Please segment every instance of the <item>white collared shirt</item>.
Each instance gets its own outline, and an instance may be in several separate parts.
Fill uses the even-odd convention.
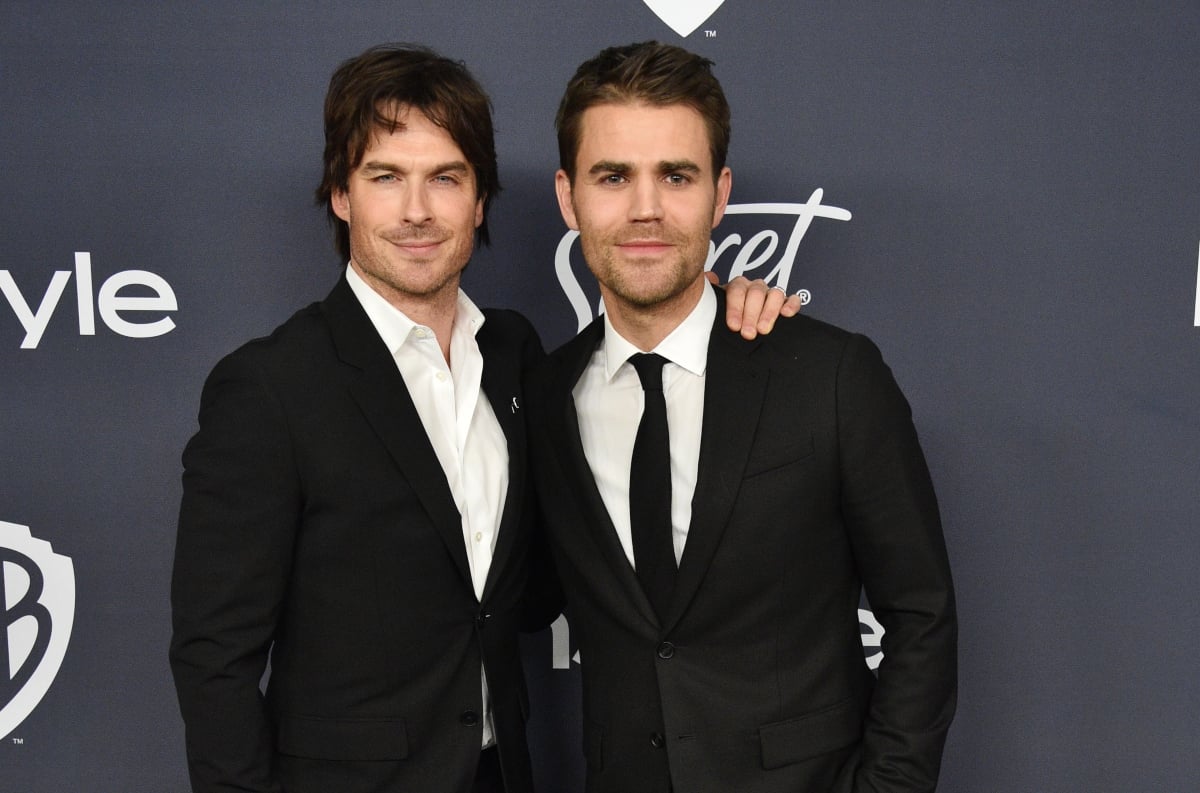
[[[629,475],[633,448],[644,405],[644,394],[637,374],[627,359],[641,350],[617,333],[605,314],[605,335],[572,391],[585,455],[628,560],[635,565],[629,513]],[[703,416],[704,389],[708,344],[717,311],[717,300],[707,284],[699,301],[688,316],[652,350],[670,362],[663,367],[663,386],[669,428],[672,494],[672,533],[676,562],[681,558],[686,542],[697,475]]]
[[[483,359],[475,338],[486,317],[460,289],[450,341],[450,366],[446,362],[434,332],[428,326],[418,325],[369,287],[351,266],[346,269],[347,282],[393,356],[439,462],[461,516],[463,537],[475,595],[481,599],[491,563],[509,484],[507,442],[490,402],[481,390]],[[492,715],[485,677],[483,683],[485,717],[483,721],[484,747],[494,742]]]

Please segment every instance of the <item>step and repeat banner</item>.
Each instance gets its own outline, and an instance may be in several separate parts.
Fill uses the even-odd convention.
[[[170,580],[183,446],[194,430],[202,380],[222,355],[327,293],[342,267],[314,195],[322,154],[321,102],[333,68],[374,43],[416,40],[467,63],[493,97],[503,192],[492,207],[490,248],[476,252],[464,285],[479,305],[515,307],[532,320],[549,348],[564,342],[595,315],[598,295],[554,203],[554,110],[573,68],[605,46],[649,39],[679,44],[713,59],[733,108],[731,210],[713,236],[712,267],[723,276],[763,277],[805,297],[808,314],[872,336],[910,399],[941,503],[960,610],[960,705],[945,753],[941,789],[949,791],[1192,791],[1200,778],[1200,617],[1200,6],[1193,2],[968,3],[693,0],[194,3],[25,2],[0,2],[0,694],[0,793],[186,791],[183,731],[167,663]],[[526,640],[534,762],[541,791],[581,791],[578,658],[565,618]],[[864,654],[877,665],[880,628],[863,604]]]

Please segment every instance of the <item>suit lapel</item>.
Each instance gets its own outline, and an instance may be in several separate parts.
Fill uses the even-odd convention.
[[[519,412],[525,407],[520,403],[522,370],[520,357],[521,351],[505,341],[496,333],[495,322],[485,322],[477,337],[483,360],[481,389],[489,402],[506,438],[509,461],[509,482],[492,560],[482,598],[487,599],[514,549],[521,513],[527,507],[524,503],[528,465],[524,416]]]
[[[322,305],[338,355],[343,362],[357,370],[349,379],[348,390],[381,440],[442,538],[463,579],[470,586],[471,579],[462,532],[461,518],[444,474],[402,377],[391,355],[343,277]]]
[[[561,467],[574,496],[582,502],[581,512],[584,516],[587,530],[592,536],[613,576],[641,616],[651,623],[658,623],[653,608],[642,589],[621,545],[605,504],[598,490],[584,451],[572,392],[604,335],[604,318],[598,318],[560,352],[550,383],[548,429],[555,441],[552,445],[559,455]]]
[[[710,338],[706,369],[704,404],[697,480],[692,502],[692,517],[675,587],[663,626],[664,632],[671,630],[679,620],[701,584],[722,537],[737,496],[757,428],[768,379],[768,371],[750,361],[750,355],[760,342],[747,342],[725,328],[725,296],[718,290],[718,314]]]

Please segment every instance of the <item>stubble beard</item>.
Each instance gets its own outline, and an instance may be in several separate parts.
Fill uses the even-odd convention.
[[[406,259],[399,250],[390,248],[393,243],[432,241],[449,242],[454,236],[439,226],[421,226],[382,233],[365,241],[366,255],[358,255],[352,250],[352,258],[360,273],[377,288],[381,286],[390,291],[409,298],[423,299],[440,294],[452,284],[456,286],[471,257],[474,245],[469,245],[465,251],[455,251],[457,261],[447,262],[444,267],[439,268],[437,258],[426,261]],[[428,278],[434,269],[441,269],[440,277]]]
[[[708,249],[684,234],[660,234],[656,237],[674,246],[671,257],[667,262],[639,263],[634,260],[623,263],[617,263],[619,239],[614,241],[604,240],[597,246],[585,246],[584,253],[589,269],[603,288],[631,307],[643,310],[659,307],[682,294],[702,275]]]

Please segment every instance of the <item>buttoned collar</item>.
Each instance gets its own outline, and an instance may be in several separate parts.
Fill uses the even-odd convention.
[[[700,299],[686,318],[651,351],[697,376],[702,376],[706,369],[708,344],[718,309],[716,297],[710,286],[706,284]],[[611,323],[607,312],[604,316],[605,335],[602,344],[602,352],[605,358],[605,372],[607,381],[611,381],[619,369],[632,355],[642,351],[619,334]]]

